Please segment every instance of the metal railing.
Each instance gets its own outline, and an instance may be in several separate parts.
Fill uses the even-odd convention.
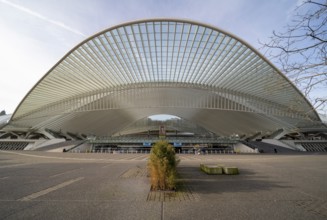
[[[115,150],[111,149],[93,150],[86,150],[82,151],[77,149],[74,149],[69,152],[71,153],[93,153],[98,154],[96,153],[113,154],[149,154],[151,150],[150,149],[146,150],[142,149],[141,150],[137,149],[133,150],[134,149],[123,149]],[[192,150],[179,150],[175,153],[178,154],[185,154],[192,155],[190,154],[197,155],[204,155],[223,154],[239,154],[233,150],[227,149],[229,150],[214,150],[196,151],[195,152]]]

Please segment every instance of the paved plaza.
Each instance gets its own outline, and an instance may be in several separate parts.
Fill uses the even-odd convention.
[[[297,219],[327,219],[327,154],[268,155],[270,154],[249,155],[178,155],[181,161],[178,167],[180,188],[178,192],[151,192],[146,170],[147,154],[88,154],[32,152],[24,151],[0,151],[0,219],[141,219],[245,219]],[[240,175],[231,176],[223,175],[206,175],[199,170],[199,163],[216,164],[236,166],[240,169]]]

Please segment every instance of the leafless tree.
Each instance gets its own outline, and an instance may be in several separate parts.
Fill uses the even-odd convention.
[[[279,67],[303,92],[317,110],[326,113],[327,109],[327,29],[327,0],[306,0],[296,7],[292,16],[292,19],[282,32],[278,32],[274,31],[268,43],[263,43],[263,48],[266,49],[267,56],[271,58]]]

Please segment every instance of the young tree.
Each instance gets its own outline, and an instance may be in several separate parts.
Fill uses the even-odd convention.
[[[284,32],[278,32],[274,31],[269,42],[263,44],[266,49],[270,58],[277,63],[283,72],[299,87],[312,103],[315,108],[326,113],[327,109],[327,30],[327,0],[304,0],[300,5],[296,7],[292,20],[285,28]]]
[[[148,163],[148,167],[150,176],[151,184],[151,188],[154,190],[171,190],[176,188],[176,182],[177,174],[176,167],[179,162],[176,158],[175,152],[173,147],[165,141],[159,141],[152,147]]]

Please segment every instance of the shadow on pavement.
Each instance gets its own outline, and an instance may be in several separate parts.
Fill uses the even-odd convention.
[[[291,186],[286,186],[281,183],[276,182],[271,180],[268,176],[259,175],[250,170],[241,169],[239,175],[208,175],[201,171],[199,167],[179,166],[178,168],[178,172],[180,176],[180,181],[187,187],[191,189],[194,193],[205,194],[219,194],[229,192],[247,192],[264,191],[268,191],[277,188],[291,188]]]

